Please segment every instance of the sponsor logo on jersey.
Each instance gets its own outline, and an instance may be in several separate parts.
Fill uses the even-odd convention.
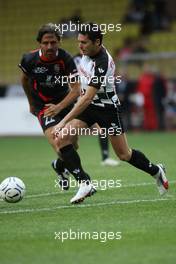
[[[101,74],[102,73],[105,71],[101,68],[98,68],[98,70]]]
[[[38,74],[42,73],[42,74],[48,71],[48,69],[44,67],[37,67],[35,68],[34,68],[33,72]]]

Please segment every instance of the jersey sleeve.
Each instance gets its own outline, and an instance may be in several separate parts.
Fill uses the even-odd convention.
[[[27,54],[23,55],[23,56],[20,63],[18,65],[25,74],[30,75],[31,71],[30,63],[28,59]]]
[[[90,86],[92,86],[96,88],[96,89],[100,89],[102,85],[106,83],[106,75],[108,68],[108,62],[105,57],[105,59],[103,59],[95,61],[94,75],[91,78],[88,84]]]

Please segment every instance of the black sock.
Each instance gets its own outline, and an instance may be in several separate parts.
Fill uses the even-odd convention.
[[[159,169],[158,166],[157,166],[150,162],[146,156],[141,152],[137,150],[132,149],[134,150],[132,150],[132,155],[130,160],[128,161],[129,163],[137,168],[146,172],[153,176],[157,173]]]
[[[64,172],[66,167],[64,161],[59,158],[58,158],[55,163],[55,169],[56,169],[58,173],[63,173]]]
[[[61,154],[67,169],[68,169],[70,173],[74,176],[76,180],[80,182],[83,181],[90,181],[90,178],[88,174],[84,172],[83,167],[82,169],[80,158],[78,154],[74,148],[73,145],[70,144],[60,149]]]
[[[101,135],[99,135],[99,142],[101,151],[102,159],[103,160],[107,159],[109,155],[109,148],[108,141],[108,137],[101,137]]]

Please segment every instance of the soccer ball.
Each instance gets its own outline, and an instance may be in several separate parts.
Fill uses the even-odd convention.
[[[0,187],[0,198],[1,198],[5,201],[11,203],[15,203],[20,201],[24,197],[25,191],[25,185],[22,180],[16,177],[9,177],[7,178],[1,182]]]

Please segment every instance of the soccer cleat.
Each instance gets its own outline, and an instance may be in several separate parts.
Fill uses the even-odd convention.
[[[96,190],[91,183],[87,184],[86,182],[81,182],[79,186],[79,189],[75,196],[69,201],[73,204],[77,204],[83,202],[86,197],[90,197],[91,196],[95,193],[96,193]]]
[[[154,176],[156,180],[156,182],[160,195],[164,195],[168,190],[169,186],[168,181],[166,177],[166,172],[165,167],[161,164],[157,164],[157,165],[159,169],[158,173]]]
[[[118,160],[110,159],[112,158],[108,158],[104,160],[101,162],[102,167],[103,166],[118,166],[120,162]]]
[[[62,190],[68,190],[69,188],[69,182],[68,175],[69,177],[69,172],[65,167],[64,171],[60,172],[58,170],[56,167],[56,164],[57,160],[52,161],[52,165],[51,163],[53,169],[54,169],[58,176],[59,180],[59,184]]]

